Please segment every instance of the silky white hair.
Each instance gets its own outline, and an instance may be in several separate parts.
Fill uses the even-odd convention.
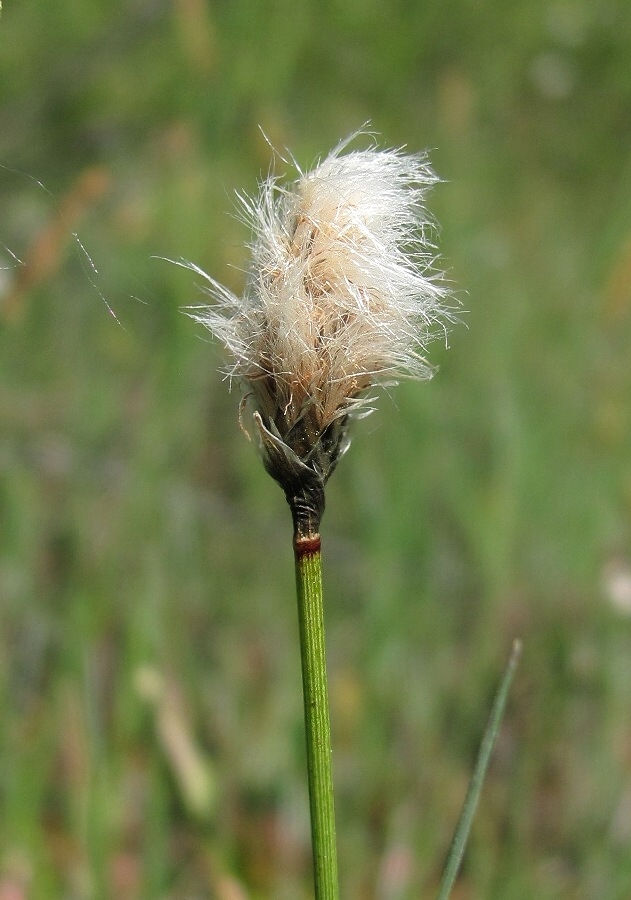
[[[431,238],[435,228],[425,206],[426,193],[438,180],[424,154],[408,154],[399,149],[368,149],[344,152],[359,131],[338,146],[309,173],[297,168],[298,178],[287,185],[272,174],[262,182],[256,198],[239,198],[252,232],[251,264],[244,293],[240,298],[192,264],[184,263],[206,279],[214,304],[190,309],[189,313],[221,340],[232,356],[227,374],[245,381],[246,391],[264,422],[275,422],[280,437],[306,417],[315,441],[335,419],[370,409],[369,389],[374,385],[393,384],[401,377],[429,378],[433,372],[425,357],[426,344],[452,317],[450,294],[436,265],[435,250]]]

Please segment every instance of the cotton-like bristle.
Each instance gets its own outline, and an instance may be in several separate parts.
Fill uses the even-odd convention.
[[[395,383],[401,377],[429,378],[432,371],[424,356],[427,342],[452,318],[441,274],[436,270],[434,248],[430,239],[434,227],[425,207],[425,194],[437,180],[425,156],[375,148],[343,153],[354,134],[313,169],[286,185],[272,175],[262,182],[257,198],[239,198],[252,231],[251,265],[243,297],[238,297],[191,265],[207,279],[215,304],[189,312],[225,344],[232,358],[227,374],[243,381],[254,410],[267,467],[287,490],[285,464],[307,467],[324,483],[347,445],[348,415],[369,412],[374,398],[368,395],[373,386]]]
[[[444,303],[447,292],[433,268],[434,252],[427,235],[433,230],[424,206],[425,193],[437,180],[425,157],[394,150],[367,149],[339,155],[339,147],[314,169],[284,187],[273,176],[263,182],[257,199],[242,201],[253,232],[251,270],[242,299],[210,281],[216,304],[193,315],[223,341],[233,356],[230,375],[244,378],[265,416],[276,417],[273,405],[280,404],[287,425],[305,413],[305,406],[314,406],[321,431],[335,418],[363,404],[365,391],[372,385],[407,375],[423,379],[432,374],[423,354],[437,323],[442,324],[450,317]]]

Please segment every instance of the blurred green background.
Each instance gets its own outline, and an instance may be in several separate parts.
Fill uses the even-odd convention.
[[[151,257],[189,258],[236,291],[242,287],[247,233],[234,216],[234,190],[251,193],[273,158],[259,128],[306,167],[368,119],[387,145],[427,148],[443,180],[431,197],[446,269],[466,313],[445,347],[432,348],[439,372],[430,384],[406,383],[381,400],[377,414],[355,426],[353,447],[329,485],[323,540],[341,879],[348,900],[432,899],[492,696],[513,637],[522,636],[526,648],[454,898],[629,900],[631,889],[631,7],[626,0],[517,0],[513,2],[330,0],[128,0],[5,1],[0,30],[0,898],[281,899],[310,897],[310,856],[290,520],[283,498],[238,428],[238,394],[221,381],[222,352],[180,310],[202,299],[194,275]]]

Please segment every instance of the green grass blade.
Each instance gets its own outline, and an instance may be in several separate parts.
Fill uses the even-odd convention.
[[[460,866],[481,792],[484,780],[506,705],[508,695],[522,650],[521,640],[515,640],[497,692],[493,704],[476,763],[445,866],[437,900],[448,900]]]

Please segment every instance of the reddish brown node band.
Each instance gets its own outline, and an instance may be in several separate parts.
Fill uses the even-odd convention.
[[[321,543],[320,534],[295,538],[294,543],[295,554],[297,558],[302,558],[309,555],[313,555],[319,553],[321,549]]]

